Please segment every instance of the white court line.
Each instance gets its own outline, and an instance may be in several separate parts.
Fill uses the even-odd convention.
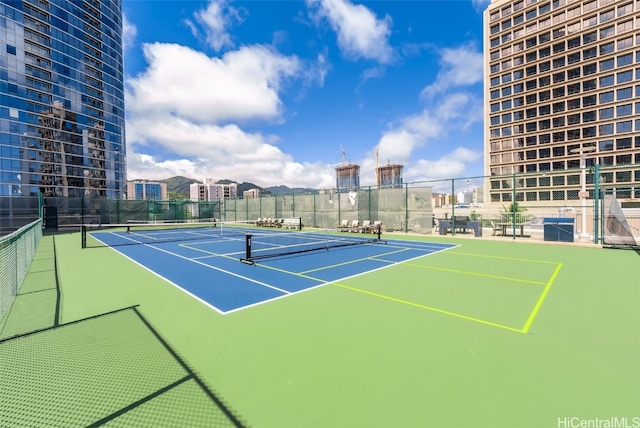
[[[457,244],[427,254],[423,254],[412,258],[400,261],[396,261],[377,259],[373,255],[367,259],[388,263],[388,265],[349,276],[337,279],[331,281],[327,281],[298,273],[286,271],[279,269],[273,268],[267,265],[257,264],[256,267],[269,269],[308,279],[309,279],[321,282],[318,285],[293,292],[286,295],[276,297],[271,299],[258,302],[245,306],[239,307],[223,313],[227,314],[243,310],[247,308],[254,307],[270,302],[298,294],[321,287],[353,278],[373,272],[388,268],[398,264],[408,262],[427,256],[458,247],[461,244]]]
[[[206,264],[194,259],[162,249],[150,244],[140,244],[154,249],[204,266],[208,268],[222,272],[284,293],[283,295],[264,300],[226,311],[222,310],[149,268],[121,252],[114,247],[109,247],[131,261],[160,278],[219,313],[223,315],[229,314],[284,298],[335,283],[387,268],[424,257],[424,254],[408,259],[400,261],[394,261],[381,259],[377,259],[375,255],[366,259],[387,263],[387,265],[374,269],[330,281],[327,281],[298,273],[272,268],[268,266],[259,264],[254,267],[276,270],[283,273],[320,282],[314,286],[305,288],[294,292],[287,291],[238,274]],[[434,254],[456,248],[461,245],[458,244],[430,252],[426,255]],[[390,246],[407,249],[407,247],[400,245],[406,243],[404,241],[390,240],[394,243]],[[221,241],[217,240],[211,242],[213,243]],[[96,239],[106,245],[105,243],[94,237]],[[218,258],[223,255],[217,254]],[[412,241],[405,241],[411,243],[415,243]]]

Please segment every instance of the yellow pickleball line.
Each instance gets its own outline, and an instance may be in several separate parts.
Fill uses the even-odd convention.
[[[411,250],[408,248],[405,248],[397,250],[378,255],[365,257],[344,262],[336,264],[325,266],[318,268],[301,272],[299,273],[303,274],[332,268],[346,265],[366,260],[372,260],[376,261],[378,257],[394,254],[401,252],[407,251]],[[383,260],[379,260],[386,263],[390,263],[389,261]]]
[[[430,266],[419,265],[410,263],[400,263],[399,266],[409,266],[419,268],[435,270],[468,275],[475,276],[485,277],[487,278],[505,280],[509,281],[527,283],[539,285],[545,285],[548,283],[544,282],[534,281],[516,278],[506,277],[481,273],[465,271],[453,269],[442,268]]]
[[[559,263],[543,291],[540,296],[526,322],[522,330],[525,334],[528,332],[540,309],[547,295],[559,272],[563,264]]]
[[[516,258],[501,256],[494,256],[482,254],[467,253],[461,252],[451,251],[447,251],[446,254],[453,255],[463,255],[468,256],[488,258],[515,261],[534,263],[552,264],[556,265],[558,262],[546,261],[542,260],[524,259]]]
[[[364,290],[348,286],[338,283],[333,283],[333,285],[346,289],[380,298],[391,301],[408,305],[459,318],[507,330],[519,333],[524,333],[523,329],[520,329],[495,323],[477,318],[472,317],[441,309],[432,307],[425,305],[388,296]]]

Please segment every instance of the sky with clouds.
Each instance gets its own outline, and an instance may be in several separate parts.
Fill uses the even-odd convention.
[[[292,187],[335,188],[335,169],[345,161],[361,165],[361,186],[375,185],[375,165],[403,164],[405,182],[483,175],[483,106],[482,11],[488,3],[477,0],[418,1],[410,0],[355,2],[344,0],[214,1],[128,0],[123,1],[124,26],[127,155],[128,179],[161,179],[179,175],[200,180],[207,178],[252,182],[263,187],[282,185]]]

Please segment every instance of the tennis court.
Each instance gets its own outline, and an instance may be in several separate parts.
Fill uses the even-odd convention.
[[[246,232],[227,236],[210,235],[187,240],[81,248],[79,233],[43,237],[28,277],[33,279],[17,298],[2,325],[0,352],[12,356],[1,369],[15,374],[0,386],[0,400],[11,409],[0,424],[53,420],[71,421],[67,426],[107,425],[121,426],[207,426],[306,427],[558,427],[565,418],[584,420],[623,418],[631,425],[640,415],[640,289],[637,278],[640,259],[635,252],[587,247],[533,244],[516,241],[382,234],[382,240],[365,238],[367,242],[255,260],[255,265],[238,261],[246,255]],[[255,255],[274,244],[260,245],[258,232],[252,232]],[[83,392],[90,383],[90,397],[103,397],[90,403]],[[42,391],[63,391],[34,401]],[[38,319],[32,320],[33,306],[40,308]],[[95,231],[92,239],[108,240]],[[35,286],[48,280],[54,287]],[[313,239],[321,244],[331,237]],[[32,366],[44,367],[33,374]]]

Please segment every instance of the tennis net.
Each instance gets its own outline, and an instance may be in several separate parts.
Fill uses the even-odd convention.
[[[252,220],[242,221],[219,221],[215,219],[187,222],[163,222],[145,223],[133,221],[125,224],[87,224],[82,226],[81,231],[82,248],[151,244],[223,238],[236,239],[244,241],[244,236],[248,233],[258,233],[269,229],[260,222]],[[291,231],[301,227],[299,219],[289,219],[288,223],[291,227],[278,226],[278,232]]]
[[[245,237],[245,256],[239,260],[244,263],[253,264],[261,260],[319,251],[364,244],[387,243],[381,239],[381,224],[370,227],[358,227],[350,228],[348,232],[338,229],[322,229],[311,231],[285,234],[279,233],[247,233]]]

